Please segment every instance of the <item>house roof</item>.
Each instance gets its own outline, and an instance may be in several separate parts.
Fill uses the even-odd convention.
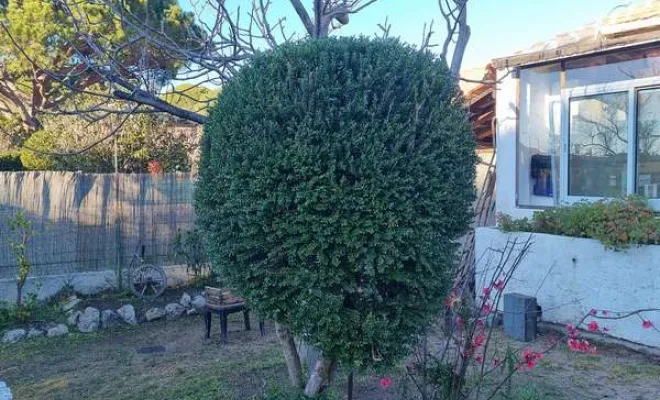
[[[490,64],[484,67],[468,70],[461,71],[461,79],[459,83],[460,88],[463,93],[463,100],[465,105],[468,109],[475,136],[479,147],[491,148],[493,145],[493,120],[495,116],[495,108],[494,85],[496,77],[496,71]]]
[[[542,63],[622,48],[635,47],[650,44],[660,44],[660,0],[652,0],[644,4],[633,6],[620,6],[610,12],[607,16],[596,22],[583,27],[577,31],[561,34],[549,41],[538,43],[526,50],[521,51],[513,55],[493,60],[493,65],[497,68],[517,67]]]

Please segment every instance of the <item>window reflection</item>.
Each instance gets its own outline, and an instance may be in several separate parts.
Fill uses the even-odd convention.
[[[628,92],[619,92],[572,99],[570,105],[569,148],[569,195],[574,196],[599,197],[615,197],[625,195],[627,188],[628,96]]]
[[[660,184],[660,89],[652,89],[648,90],[642,90],[638,94],[637,129],[637,193],[648,198],[660,198],[659,188]]]

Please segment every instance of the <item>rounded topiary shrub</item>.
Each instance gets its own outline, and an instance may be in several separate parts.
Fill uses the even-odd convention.
[[[456,100],[457,86],[442,62],[396,41],[344,38],[306,41],[259,55],[225,87],[205,127],[196,205],[200,224],[206,232],[213,266],[236,288],[263,317],[274,319],[323,350],[325,357],[360,367],[393,362],[404,353],[413,335],[423,329],[440,310],[449,284],[449,272],[457,254],[455,240],[469,228],[474,191],[475,144],[465,112]]]

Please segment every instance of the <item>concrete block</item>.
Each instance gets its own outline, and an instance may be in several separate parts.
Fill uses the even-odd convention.
[[[520,341],[529,342],[535,340],[537,333],[537,317],[538,311],[536,298],[518,293],[509,293],[504,295],[504,331],[507,336]]]

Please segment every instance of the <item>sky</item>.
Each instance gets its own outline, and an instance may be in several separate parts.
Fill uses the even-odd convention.
[[[618,6],[629,4],[639,4],[651,0],[469,0],[468,13],[468,22],[473,32],[464,58],[463,69],[482,67],[494,58],[509,56],[516,52],[527,48],[538,42],[552,39],[557,34],[576,30],[582,26],[604,17]],[[424,24],[434,20],[437,31],[435,43],[440,43],[444,37],[443,25],[444,21],[439,11],[438,0],[378,0],[378,2],[352,16],[349,24],[338,30],[336,34],[345,35],[373,35],[379,32],[378,24],[383,23],[386,17],[391,25],[391,36],[399,36],[403,41],[416,45],[421,43]],[[287,17],[287,33],[304,31],[289,0],[272,0],[270,15],[274,18]],[[240,4],[244,10],[249,9],[250,0],[227,0],[225,4],[231,9]],[[205,0],[181,0],[184,8],[189,9],[190,5]],[[304,4],[311,8],[311,0],[303,0]]]

